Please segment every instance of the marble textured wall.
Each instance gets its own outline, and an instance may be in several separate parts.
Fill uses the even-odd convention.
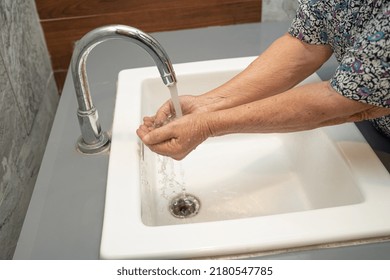
[[[58,95],[46,46],[36,10],[34,0],[0,0],[0,159],[1,163],[0,170],[0,259],[11,259],[13,255],[35,183],[58,102]]]
[[[291,21],[295,15],[296,9],[298,5],[298,0],[263,0],[262,3],[263,3],[262,10],[262,21]]]

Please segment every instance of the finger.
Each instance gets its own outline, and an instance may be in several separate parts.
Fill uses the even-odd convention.
[[[180,146],[176,144],[176,139],[173,138],[168,141],[161,143],[153,145],[147,145],[151,151],[152,151],[161,155],[170,157],[176,160],[182,160],[189,153],[184,151],[184,152],[180,150]]]
[[[143,125],[141,125],[136,131],[137,135],[141,138],[141,141],[145,136],[146,135],[151,131],[148,129],[149,128]]]
[[[173,113],[171,103],[172,102],[168,101],[164,103],[157,112],[155,118],[155,123],[159,125],[164,123]]]
[[[155,117],[147,117],[149,116],[143,118],[144,125],[148,126],[149,127],[153,127],[155,122]]]
[[[180,151],[178,151],[178,147],[176,143],[176,139],[170,138],[172,139],[170,139],[166,141],[151,145],[147,145],[151,151],[152,151],[161,155],[170,157],[175,158],[178,153],[180,153]]]
[[[168,125],[161,127],[153,130],[146,134],[142,139],[143,142],[148,145],[153,145],[168,141],[175,137],[174,130]]]
[[[144,129],[142,130],[149,131],[150,129],[150,127],[144,124],[142,124],[142,126],[141,124],[139,128]]]
[[[145,116],[143,119],[144,122],[154,122],[155,118],[154,116]]]
[[[157,127],[155,126],[154,122],[147,121],[149,122],[144,122],[143,125],[147,127],[151,130]]]

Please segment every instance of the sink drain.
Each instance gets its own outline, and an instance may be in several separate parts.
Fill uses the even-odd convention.
[[[177,218],[187,218],[195,216],[199,211],[200,207],[200,203],[198,199],[194,196],[189,194],[182,194],[178,196],[174,198],[173,198],[170,204],[169,209],[172,215]]]

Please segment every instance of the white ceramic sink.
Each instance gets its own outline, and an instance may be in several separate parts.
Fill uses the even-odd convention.
[[[170,98],[168,89],[164,86],[155,67],[121,71],[119,77],[108,174],[104,220],[100,254],[102,259],[187,258],[210,257],[282,250],[333,243],[339,243],[390,236],[390,176],[353,123],[297,133],[275,134],[238,134],[209,139],[183,160],[179,162],[156,155],[142,146],[135,132],[145,115],[153,115],[162,103]],[[246,67],[254,58],[250,57],[173,65],[178,77],[179,94],[200,94],[221,84]],[[187,218],[177,218],[172,215],[169,206],[172,200],[184,192],[199,199],[200,208],[197,215]],[[314,74],[304,82],[314,82],[320,79]]]

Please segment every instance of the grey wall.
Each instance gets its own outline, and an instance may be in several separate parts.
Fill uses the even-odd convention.
[[[298,5],[298,0],[263,0],[262,3],[263,3],[262,10],[262,21],[288,21],[292,20],[295,15],[296,10]]]
[[[34,2],[33,0],[0,0],[0,164],[0,259],[11,259],[13,255],[34,186],[58,102],[58,95],[46,46]]]

